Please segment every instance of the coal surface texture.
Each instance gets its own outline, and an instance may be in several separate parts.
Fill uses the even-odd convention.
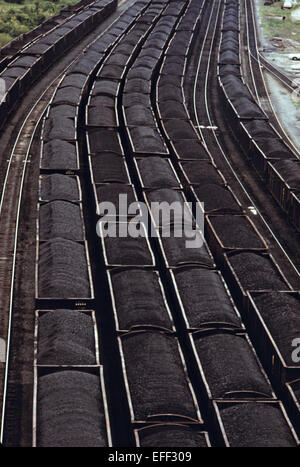
[[[39,377],[38,382],[37,429],[37,445],[40,447],[103,447],[107,446],[107,437],[104,412],[99,376],[77,371],[61,371]]]
[[[142,332],[130,334],[122,338],[122,344],[127,374],[135,418],[137,420],[145,420],[152,415],[163,414],[176,414],[185,417],[190,417],[194,419],[197,417],[194,404],[180,357],[177,344],[177,339],[161,333],[155,332]]]
[[[72,310],[59,309],[39,315],[38,326],[38,364],[49,365],[96,365],[95,350],[95,342],[94,327],[91,315]]]

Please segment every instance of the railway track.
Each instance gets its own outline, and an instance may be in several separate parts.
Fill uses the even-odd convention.
[[[129,8],[84,49],[84,53],[63,67],[39,98],[22,124],[8,163],[1,205],[14,246],[2,274],[7,283],[7,293],[2,295],[3,305],[7,311],[7,350],[4,375],[1,440],[7,444],[117,446],[156,446],[164,445],[211,446],[239,446],[248,445],[295,445],[299,442],[295,430],[298,416],[293,397],[298,386],[290,381],[299,378],[299,368],[290,364],[286,348],[289,336],[283,333],[284,342],[277,336],[282,322],[277,300],[284,300],[297,326],[295,311],[300,281],[298,255],[291,253],[296,234],[290,231],[281,212],[247,167],[247,177],[241,175],[247,165],[224,116],[216,69],[220,70],[223,30],[238,30],[227,16],[236,18],[236,2],[219,0],[214,2],[189,0],[129,2]],[[26,223],[27,230],[36,231],[32,218],[37,217],[36,267],[28,282],[32,289],[25,314],[34,352],[25,368],[27,383],[16,388],[17,374],[8,374],[20,357],[16,348],[23,320],[18,311],[23,272],[16,274],[18,238],[28,160],[35,166],[34,177],[39,179],[37,210]],[[125,192],[133,202],[145,203],[154,238],[146,226],[142,237],[98,238],[94,228],[104,229],[101,201],[116,201]],[[168,226],[164,217],[156,219],[152,201],[184,203],[189,200],[194,206],[190,215],[194,226],[195,205],[202,200],[205,234],[197,224],[193,232],[204,243],[201,248],[186,248],[183,237],[162,235]],[[276,309],[277,320],[260,326],[261,299]],[[25,421],[15,403],[17,390],[23,391],[23,401],[34,398]],[[109,221],[116,227],[128,226],[128,219],[120,212]],[[13,433],[17,419],[24,433],[32,423],[32,436]],[[278,219],[285,233],[280,237],[274,225]],[[22,246],[28,237],[23,220]],[[8,203],[16,193],[16,185],[18,203]],[[176,230],[180,223],[174,214],[173,225]],[[35,137],[37,128],[41,131],[40,140]],[[12,242],[7,235],[5,247]],[[270,211],[276,217],[270,222]]]
[[[249,63],[253,85],[258,102],[263,110],[266,112],[269,117],[270,121],[275,127],[294,153],[295,157],[299,157],[298,150],[284,128],[277,115],[272,103],[264,76],[263,71],[263,67],[266,68],[292,91],[295,89],[291,80],[274,67],[262,57],[259,51],[259,46],[258,42],[255,17],[253,4],[247,0],[245,0],[244,6],[245,10],[247,29],[248,52],[249,56]]]

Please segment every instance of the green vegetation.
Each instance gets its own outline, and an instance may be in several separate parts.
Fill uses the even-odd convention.
[[[63,8],[68,5],[74,4],[78,2],[78,0],[55,0],[51,1],[45,0],[14,0],[14,2],[0,0],[0,47],[19,35],[31,30],[43,21],[56,14]]]
[[[287,9],[281,10],[281,6],[284,2],[276,2],[275,4],[268,6],[264,6],[260,7],[260,13],[262,21],[262,24],[264,35],[268,37],[277,36],[284,38],[292,39],[296,41],[300,41],[300,22],[292,22],[291,15],[292,9]],[[276,19],[276,17],[282,17],[284,16],[287,18],[284,20],[280,19]],[[293,9],[300,7],[299,1],[297,6],[293,7]]]

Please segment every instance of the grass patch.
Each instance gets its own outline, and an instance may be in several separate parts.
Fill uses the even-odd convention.
[[[74,4],[78,2],[78,0],[58,0],[54,1],[42,0],[19,0],[16,2],[12,2],[0,0],[0,47],[19,35],[25,33],[34,28],[43,21],[53,16],[66,6]]]
[[[267,37],[279,36],[279,37],[292,39],[300,42],[300,22],[293,22],[291,19],[291,14],[292,10],[296,8],[300,8],[300,4],[296,5],[291,9],[287,9],[281,10],[277,3],[269,6],[261,6],[260,11],[261,21],[264,35]],[[280,17],[285,16],[286,18],[284,21],[280,19],[276,19],[276,16]],[[284,2],[280,2],[280,6],[281,4]]]

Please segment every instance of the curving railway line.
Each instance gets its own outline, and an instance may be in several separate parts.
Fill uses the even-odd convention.
[[[1,333],[6,349],[1,364],[1,442],[8,446],[124,446],[130,447],[295,446],[299,444],[300,363],[292,359],[293,341],[299,337],[300,252],[295,246],[299,240],[299,161],[272,108],[261,71],[251,2],[235,0],[144,0],[119,2],[103,0],[81,7],[53,28],[21,47],[0,74],[8,82],[7,100],[0,105],[2,136],[10,155],[1,161],[4,171],[0,209]],[[128,203],[135,202],[134,218],[144,202],[148,212],[141,225],[143,236],[98,236],[106,228],[127,229],[131,221],[121,209],[109,217],[100,203],[118,203],[119,195],[126,195]],[[182,218],[174,212],[171,222],[155,215],[154,203],[175,203],[181,207],[191,202],[190,225],[181,237]],[[202,246],[185,247],[192,233]],[[197,221],[198,204],[204,219],[204,233]],[[251,81],[247,87],[243,74],[249,67]],[[249,46],[249,55],[244,55],[244,40]]]

